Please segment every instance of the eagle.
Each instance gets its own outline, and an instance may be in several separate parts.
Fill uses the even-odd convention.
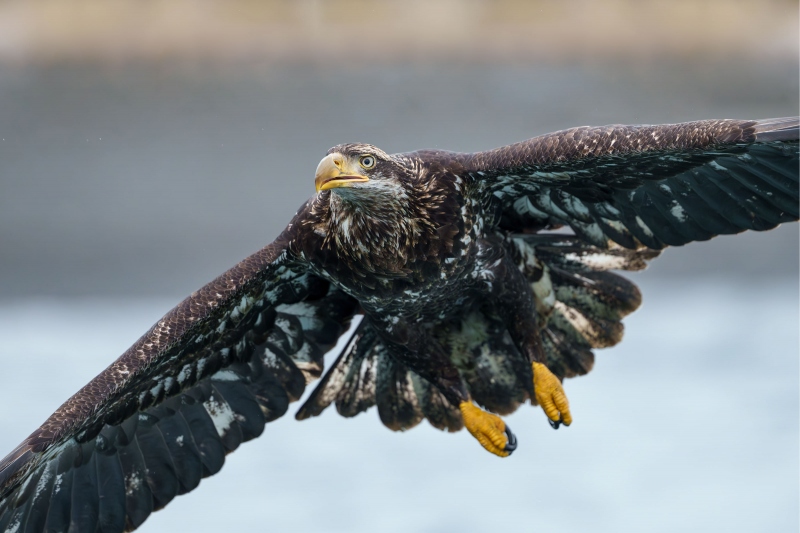
[[[381,422],[392,430],[408,430],[425,419],[436,428],[452,432],[465,428],[486,451],[503,458],[513,453],[518,441],[501,417],[527,402],[540,406],[553,429],[573,423],[563,379],[588,374],[594,363],[594,349],[616,345],[623,336],[622,318],[641,305],[640,290],[613,270],[641,270],[665,248],[748,230],[764,231],[799,218],[798,117],[758,120],[707,120],[665,125],[619,125],[572,128],[475,154],[432,150],[390,154],[368,143],[341,144],[330,149],[315,169],[316,194],[304,203],[277,239],[198,290],[165,315],[130,348],[67,401],[0,463],[0,532],[77,531],[121,532],[137,529],[148,516],[222,468],[226,454],[262,433],[266,424],[284,415],[312,381],[320,380],[295,415],[299,420],[317,416],[333,403],[340,414],[350,418],[376,405]],[[324,354],[341,345],[332,366],[324,371]]]

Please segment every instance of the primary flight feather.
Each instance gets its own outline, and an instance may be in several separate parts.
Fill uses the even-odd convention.
[[[562,379],[587,373],[594,363],[593,349],[617,344],[622,336],[621,319],[641,302],[637,287],[609,270],[639,270],[663,248],[746,230],[766,230],[798,218],[798,118],[759,120],[710,120],[671,125],[584,127],[557,132],[493,150],[471,154],[427,150],[391,155],[367,143],[334,146],[318,165],[315,178],[317,193],[301,207],[278,239],[194,293],[166,315],[118,359],[70,399],[0,463],[0,532],[135,530],[147,517],[222,468],[225,455],[262,432],[265,424],[281,416],[313,380],[323,377],[296,416],[299,420],[317,415],[332,403],[343,416],[353,416],[377,404],[381,421],[392,430],[409,429],[425,418],[435,427],[452,431],[465,427],[490,453],[507,457],[518,444],[501,417],[528,400],[542,407],[553,428],[573,421]],[[323,355],[333,347],[356,315],[364,315],[331,368],[323,375]]]

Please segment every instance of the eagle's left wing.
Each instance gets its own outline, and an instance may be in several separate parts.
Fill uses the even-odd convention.
[[[567,225],[579,236],[598,247],[607,247],[610,240],[630,249],[644,246],[655,249],[747,230],[765,230],[798,218],[798,117],[755,121],[711,120],[652,126],[628,126],[582,127],[553,133],[489,151],[457,156],[464,173],[483,191],[485,201],[497,207],[499,226],[520,233]]]
[[[203,477],[215,474],[222,467],[225,457],[243,442],[261,435],[265,424],[285,414],[289,403],[300,398],[307,382],[321,375],[324,353],[334,345],[357,309],[356,301],[314,275],[289,254],[291,226],[276,242],[255,253],[186,299],[164,317],[116,361],[71,398],[0,463],[0,532],[75,531],[121,532],[136,529],[150,513],[167,505],[175,496],[193,490]]]

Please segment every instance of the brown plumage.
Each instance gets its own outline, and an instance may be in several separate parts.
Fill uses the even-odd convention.
[[[392,156],[368,144],[334,146],[317,175],[319,193],[305,203],[278,239],[181,302],[116,361],[69,400],[0,463],[0,531],[87,530],[119,531],[136,529],[149,515],[221,468],[224,455],[263,431],[264,424],[282,416],[309,383],[323,374],[323,357],[358,313],[365,315],[346,347],[297,414],[299,420],[318,414],[333,402],[343,416],[353,416],[376,404],[383,423],[394,430],[407,429],[427,418],[436,428],[458,430],[463,424],[458,404],[470,399],[497,413],[506,414],[533,397],[531,362],[543,362],[559,379],[588,373],[594,361],[593,349],[616,344],[622,337],[621,319],[640,305],[637,287],[608,270],[639,270],[664,247],[752,229],[765,230],[798,218],[798,122],[797,118],[756,121],[701,121],[675,125],[575,128],[474,155],[428,150]],[[541,232],[566,225],[574,234]]]

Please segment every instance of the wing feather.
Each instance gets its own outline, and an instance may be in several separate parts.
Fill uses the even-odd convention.
[[[610,240],[628,248],[647,247],[656,249],[748,230],[768,230],[784,222],[797,220],[800,189],[798,182],[798,121],[797,117],[755,121],[711,120],[653,126],[628,126],[582,127],[553,133],[490,151],[459,156],[459,163],[485,196],[486,202],[498,204],[503,216],[499,218],[501,227],[513,231],[531,231],[568,224],[578,236],[596,246],[607,247]]]
[[[117,532],[136,529],[153,511],[163,508],[176,496],[194,490],[202,478],[220,471],[226,455],[263,432],[265,424],[285,414],[290,402],[299,399],[307,383],[322,374],[323,354],[333,347],[357,309],[356,301],[310,273],[287,252],[291,237],[286,231],[282,237],[187,298],[154,326],[125,353],[57,410],[44,424],[0,463],[0,530],[25,531],[64,530]]]

